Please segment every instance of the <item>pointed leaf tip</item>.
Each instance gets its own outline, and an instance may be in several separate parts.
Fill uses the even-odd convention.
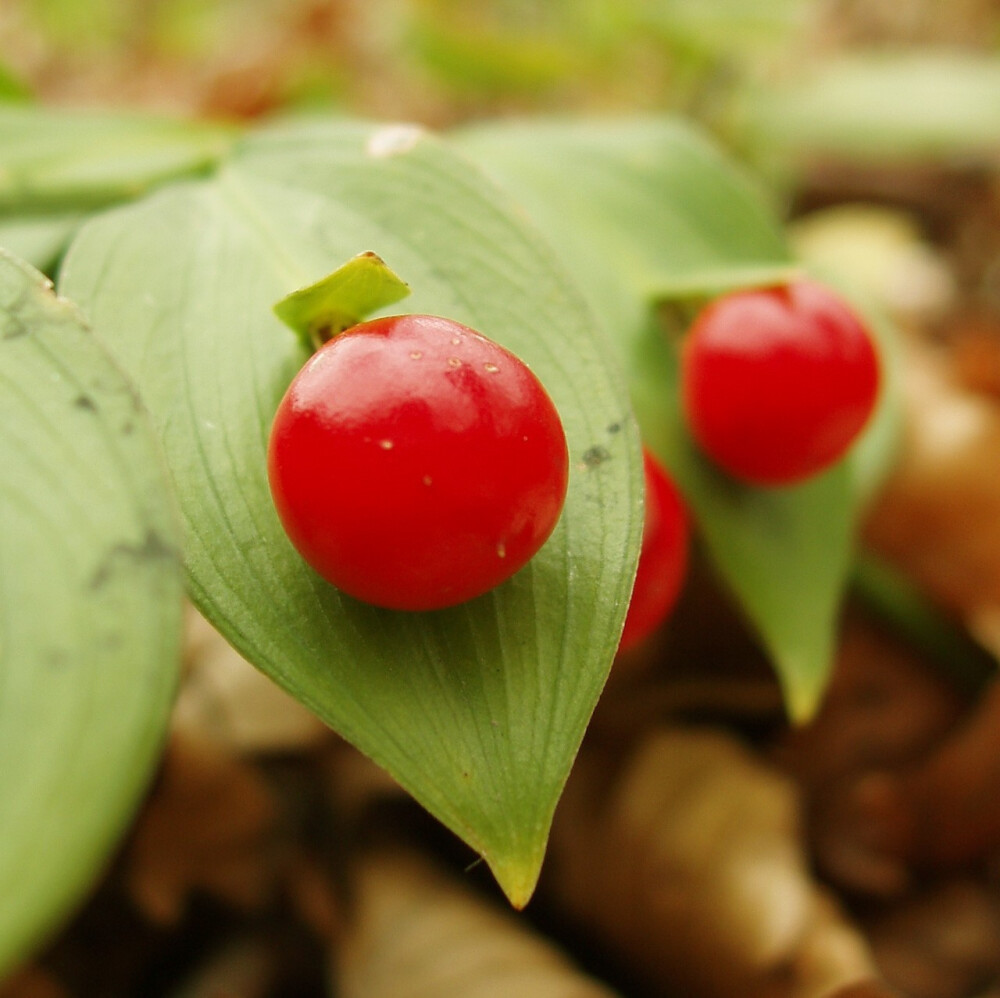
[[[783,696],[789,721],[796,726],[806,725],[813,720],[821,703],[826,684],[825,672],[819,675],[812,682],[797,678],[789,668],[782,676]]]
[[[278,317],[298,334],[308,348],[312,350],[363,319],[373,312],[403,299],[411,292],[409,286],[391,270],[375,252],[367,251],[354,257],[319,281],[290,293],[275,304],[273,310]]]
[[[537,854],[496,859],[488,859],[487,862],[498,884],[512,906],[518,910],[524,909],[532,898],[538,882],[544,857],[544,843],[541,852]]]

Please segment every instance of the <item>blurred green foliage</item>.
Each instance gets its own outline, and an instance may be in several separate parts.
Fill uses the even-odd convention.
[[[45,96],[129,100],[128,87],[115,89],[115,65],[124,81],[155,73],[154,88],[177,91],[200,112],[252,114],[288,107],[319,106],[362,115],[420,119],[432,125],[518,112],[681,110],[741,145],[776,146],[783,155],[810,151],[914,156],[993,144],[986,134],[996,118],[1000,12],[962,31],[945,32],[941,14],[931,19],[926,0],[898,0],[908,11],[898,22],[933,21],[925,37],[897,37],[870,27],[887,19],[877,0],[860,12],[843,3],[823,4],[815,0],[459,0],[86,0],[7,0],[0,21],[0,99],[22,94],[21,78]],[[974,55],[951,43],[962,34],[977,38]]]
[[[832,0],[571,0],[4,0],[0,16],[0,99],[22,98],[29,87],[44,101],[152,104],[196,114],[247,117],[289,108],[323,108],[360,116],[417,120],[439,127],[473,119],[531,113],[671,111],[694,118],[776,177],[816,156],[891,160],[993,153],[1000,119],[1000,11],[969,12],[963,7],[945,12],[929,0],[874,0],[863,7]]]
[[[954,159],[981,160],[1000,149],[1000,60],[993,54],[960,53],[925,49],[851,53],[831,59],[803,74],[796,87],[775,87],[746,94],[745,121],[755,132],[758,144],[773,150],[867,161]]]
[[[19,101],[27,98],[30,93],[29,89],[10,69],[0,62],[0,100],[7,101]]]
[[[486,107],[540,110],[575,107],[678,108],[695,102],[702,88],[751,73],[792,44],[806,22],[812,0],[668,0],[368,0],[363,4],[350,0],[5,0],[14,16],[0,23],[0,46],[16,54],[18,33],[48,53],[47,66],[143,61],[148,65],[171,60],[176,70],[204,73],[208,64],[267,62],[276,103],[314,102],[318,98],[364,112],[374,93],[393,88],[397,106],[390,111],[405,115],[409,104],[435,105],[444,117]]]

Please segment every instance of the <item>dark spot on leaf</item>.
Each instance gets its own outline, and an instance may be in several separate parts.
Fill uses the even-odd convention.
[[[111,547],[91,577],[88,588],[92,591],[99,591],[120,571],[136,565],[141,565],[164,559],[175,561],[178,557],[178,551],[163,539],[155,529],[149,529],[142,541],[135,543],[120,543]]]
[[[100,646],[105,654],[111,655],[117,653],[123,646],[122,634],[118,631],[111,631],[102,635],[100,641]]]
[[[130,409],[135,412],[143,413],[143,403],[136,388],[129,382],[112,373],[103,377],[91,379],[84,394],[88,394],[93,398],[112,397],[126,400]]]
[[[585,466],[589,469],[595,468],[607,461],[611,459],[611,454],[607,449],[599,445],[595,445],[587,450],[583,455],[582,460]]]
[[[93,412],[97,412],[97,406],[94,400],[88,395],[82,394],[74,398],[73,405],[78,408],[85,411]]]
[[[27,336],[30,332],[29,326],[18,318],[12,315],[8,317],[8,321],[0,339],[7,340],[12,340]]]
[[[52,648],[45,654],[45,663],[51,670],[58,671],[64,669],[69,665],[70,657],[64,648]]]
[[[614,422],[607,427],[607,432],[612,435],[619,433],[621,430],[621,424],[617,422]]]

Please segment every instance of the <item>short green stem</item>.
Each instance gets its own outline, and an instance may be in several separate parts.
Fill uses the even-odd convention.
[[[288,326],[297,333],[305,347],[314,353],[326,342],[346,329],[358,323],[375,311],[400,301],[410,293],[410,287],[389,268],[377,254],[369,251],[359,254],[323,278],[308,286],[291,292],[274,305],[274,313]]]

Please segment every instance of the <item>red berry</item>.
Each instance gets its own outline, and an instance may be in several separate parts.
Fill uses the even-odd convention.
[[[678,598],[687,569],[689,525],[686,507],[677,489],[661,465],[648,450],[643,450],[646,496],[645,518],[641,550],[635,583],[619,647],[619,653],[637,645],[668,617]]]
[[[568,456],[564,432],[555,407],[536,376],[512,353],[463,325],[435,316],[403,315],[358,324],[325,344],[298,373],[278,408],[270,438],[268,466],[272,497],[288,536],[307,562],[338,589],[367,602],[392,609],[427,610],[458,604],[492,589],[526,564],[553,531],[563,506],[568,483]]]
[[[856,439],[874,409],[879,385],[879,363],[870,335],[854,313],[829,288],[807,279],[779,287],[733,292],[713,302],[697,317],[684,346],[682,360],[682,399],[689,426],[700,446],[716,463],[737,478],[759,485],[783,485],[801,480],[834,464]]]

